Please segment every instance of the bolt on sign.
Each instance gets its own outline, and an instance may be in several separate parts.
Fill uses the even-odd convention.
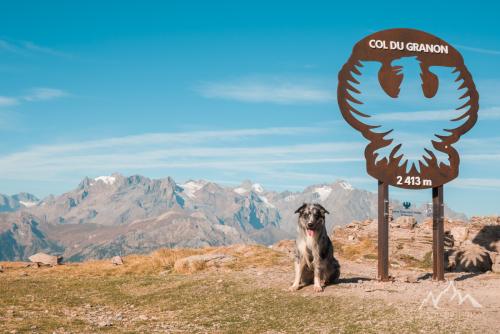
[[[366,167],[369,175],[392,186],[409,189],[422,189],[440,186],[456,178],[459,171],[459,154],[453,146],[463,134],[472,128],[477,119],[479,97],[470,73],[467,69],[459,52],[449,44],[437,37],[421,31],[410,29],[390,29],[369,35],[356,44],[350,57],[339,73],[338,94],[338,103],[344,119],[370,142],[365,149]],[[363,111],[365,97],[359,87],[363,80],[363,68],[365,62],[377,62],[381,65],[378,74],[378,82],[384,93],[392,99],[397,100],[400,93],[400,88],[404,80],[404,68],[393,64],[399,60],[412,57],[419,63],[423,98],[432,100],[439,92],[440,77],[432,71],[436,67],[448,67],[456,76],[457,89],[462,93],[456,103],[456,107],[446,128],[430,138],[427,147],[416,163],[410,163],[401,150],[406,143],[390,146],[394,143],[393,129],[384,129],[382,124]],[[378,151],[386,147],[392,148],[388,155],[380,160]],[[444,155],[445,159],[437,158]]]
[[[339,108],[345,120],[369,142],[365,149],[366,169],[368,174],[378,180],[378,267],[379,279],[388,281],[388,248],[389,186],[410,189],[432,189],[433,199],[432,209],[433,221],[433,279],[444,280],[444,218],[443,185],[457,177],[459,173],[459,154],[453,146],[460,138],[476,124],[479,107],[479,96],[472,78],[461,55],[453,46],[441,39],[423,31],[399,28],[376,32],[362,39],[355,44],[351,55],[339,73],[337,95]],[[403,84],[412,84],[412,80],[406,76],[406,65],[410,59],[417,64],[417,87],[419,91],[418,98],[433,106],[440,97],[454,106],[449,110],[416,112],[409,106],[403,106],[389,117],[383,114],[390,104],[401,99],[400,93]],[[413,128],[419,128],[411,120],[420,120],[414,115],[425,116],[432,121],[442,119],[444,111],[451,111],[446,126],[431,133],[430,138],[425,138],[421,153],[411,156],[405,152],[404,146],[412,145],[412,139],[401,140],[397,135]],[[364,83],[370,79],[363,75],[373,63],[377,63],[376,85],[388,103],[376,104],[370,93],[366,93]],[[383,123],[395,117],[406,119],[406,127],[402,129],[388,127]],[[444,69],[453,75],[452,85],[448,85],[441,74],[440,69]],[[370,105],[375,105],[376,113],[381,115],[374,115],[366,111]]]

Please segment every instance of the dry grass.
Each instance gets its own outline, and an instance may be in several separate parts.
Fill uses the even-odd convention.
[[[197,262],[195,261],[188,267],[181,265],[174,266],[178,260],[194,255],[211,254],[213,253],[230,255],[235,259],[222,266],[230,270],[241,270],[250,267],[269,267],[288,261],[284,254],[260,245],[233,245],[225,247],[211,247],[196,249],[160,249],[147,255],[131,255],[123,257],[124,265],[117,266],[112,264],[109,259],[101,260],[93,260],[82,263],[70,263],[54,267],[29,268],[29,263],[15,262],[4,262],[0,263],[5,269],[12,269],[20,273],[24,272],[29,273],[34,270],[41,276],[55,274],[69,276],[113,276],[136,275],[147,275],[170,271],[183,274],[191,274],[209,269],[203,261]]]
[[[368,238],[365,238],[354,244],[343,244],[337,241],[335,244],[340,255],[347,259],[352,260],[363,259],[361,258],[370,259],[377,259],[377,247],[374,241]]]
[[[428,252],[427,252],[422,260],[413,257],[409,255],[403,254],[399,255],[397,259],[402,260],[406,267],[415,268],[425,269],[429,269],[432,268],[432,251]]]

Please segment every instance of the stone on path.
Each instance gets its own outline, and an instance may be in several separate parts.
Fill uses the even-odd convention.
[[[54,266],[61,264],[62,260],[62,256],[55,256],[47,254],[41,252],[36,254],[29,257],[29,260],[34,263],[47,265]]]
[[[111,260],[112,264],[115,265],[123,265],[124,263],[122,257],[118,256],[114,256]]]

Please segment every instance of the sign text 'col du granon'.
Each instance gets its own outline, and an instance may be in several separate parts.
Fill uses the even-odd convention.
[[[394,50],[419,52],[448,54],[448,46],[440,44],[430,44],[411,42],[395,41],[389,40],[391,41],[384,40],[372,39],[368,41],[369,48],[376,49]]]

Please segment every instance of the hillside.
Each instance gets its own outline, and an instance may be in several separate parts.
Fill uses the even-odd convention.
[[[9,197],[9,212],[0,213],[0,247],[0,260],[26,260],[33,252],[42,251],[62,254],[67,261],[78,261],[138,253],[147,253],[159,248],[220,246],[240,243],[269,245],[283,239],[294,238],[297,219],[294,210],[304,202],[320,202],[332,213],[327,218],[327,228],[345,225],[354,220],[363,220],[376,217],[376,194],[352,187],[349,183],[340,180],[330,184],[312,185],[300,192],[276,192],[267,190],[261,185],[247,180],[237,187],[229,187],[202,180],[193,180],[178,185],[172,178],[152,179],[138,175],[128,177],[118,174],[114,175],[83,179],[76,188],[59,196],[50,196],[41,200],[25,194],[22,202],[20,196]],[[467,218],[447,209],[447,217]],[[392,204],[395,209],[401,208],[401,204],[395,200]]]

